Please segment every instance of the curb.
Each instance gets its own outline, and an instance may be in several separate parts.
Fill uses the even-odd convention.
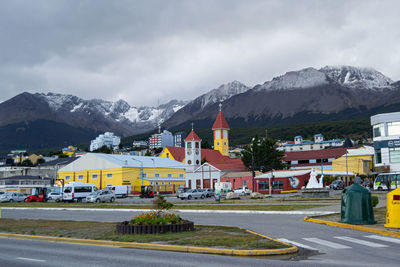
[[[246,214],[254,214],[277,215],[327,215],[332,214],[337,212],[327,211],[308,211],[304,210],[286,211],[268,211],[246,210],[195,210],[186,209],[182,210],[175,210],[176,212],[187,213],[223,213]],[[0,210],[50,210],[57,211],[98,211],[117,212],[115,211],[124,212],[146,212],[154,210],[152,209],[123,209],[101,208],[57,208],[35,207],[1,207]]]
[[[280,255],[296,253],[299,249],[295,246],[260,234],[244,229],[248,232],[276,242],[290,246],[289,248],[277,249],[242,250],[230,249],[224,249],[201,247],[156,244],[148,243],[126,242],[82,239],[58,237],[29,235],[5,233],[0,233],[0,238],[7,238],[54,242],[57,243],[63,243],[83,245],[100,246],[110,247],[129,248],[155,250],[179,252],[194,253],[213,254],[235,256],[257,256]]]
[[[343,228],[351,229],[361,231],[378,234],[390,236],[400,238],[400,232],[385,230],[378,229],[365,226],[355,225],[337,222],[328,221],[306,217],[304,217],[304,221],[312,222],[314,223],[323,224],[336,227]]]

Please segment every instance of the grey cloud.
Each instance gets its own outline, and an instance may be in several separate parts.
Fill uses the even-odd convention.
[[[261,83],[285,72],[305,67],[320,67],[330,64],[341,64],[374,67],[394,80],[400,79],[398,62],[400,58],[398,44],[400,40],[397,11],[400,5],[395,1],[248,1],[229,0],[213,1],[122,1],[81,1],[41,0],[31,1],[0,1],[0,87],[3,94],[1,99],[5,100],[23,91],[69,93],[85,98],[124,99],[134,105],[156,105],[158,100],[162,103],[173,98],[191,99],[225,82],[238,80],[250,86]]]

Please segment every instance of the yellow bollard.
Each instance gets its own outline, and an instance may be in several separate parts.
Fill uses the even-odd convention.
[[[397,189],[392,191],[387,194],[387,202],[386,223],[383,227],[390,228],[400,228],[400,188]]]

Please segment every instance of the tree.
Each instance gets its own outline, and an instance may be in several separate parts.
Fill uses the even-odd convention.
[[[212,147],[206,139],[205,141],[201,143],[201,148],[204,149],[212,149]]]
[[[40,158],[36,161],[36,165],[40,164],[45,163],[45,160],[42,158]]]
[[[21,166],[33,166],[33,164],[31,160],[29,159],[25,159],[21,164]]]
[[[98,149],[97,149],[92,152],[99,153],[111,154],[114,151],[111,148],[105,145],[104,145]]]
[[[288,167],[287,165],[283,163],[284,152],[277,150],[277,143],[274,139],[267,137],[260,141],[257,134],[252,140],[251,145],[245,147],[245,148],[242,152],[242,160],[246,167],[250,170],[252,169],[252,158],[254,154],[254,170],[258,170],[262,172],[266,172],[272,170],[284,169]]]

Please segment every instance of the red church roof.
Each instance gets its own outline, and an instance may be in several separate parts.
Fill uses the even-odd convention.
[[[219,129],[225,129],[229,130],[230,129],[228,124],[225,118],[222,113],[220,110],[215,121],[212,127],[212,130]]]
[[[221,170],[238,171],[246,171],[248,170],[243,163],[240,158],[238,159],[232,159],[227,156],[223,156],[218,150],[208,149],[201,149],[201,159],[207,161],[208,163]],[[169,146],[165,148],[167,148],[172,155],[175,160],[182,162],[185,158],[185,148],[181,147],[169,147]]]
[[[185,140],[185,142],[188,141],[201,141],[202,139],[192,130]]]

